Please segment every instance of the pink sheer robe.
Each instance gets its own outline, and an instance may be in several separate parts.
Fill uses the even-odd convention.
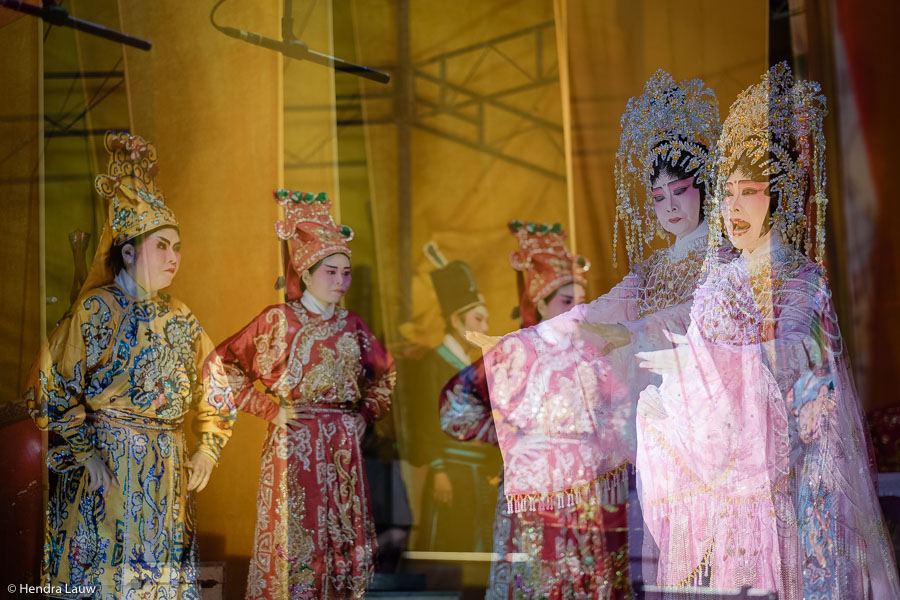
[[[614,311],[597,311],[614,298],[624,300],[629,279],[593,305],[504,338],[486,357],[499,443],[504,455],[509,501],[514,511],[570,504],[584,494],[609,494],[601,475],[633,452],[646,527],[660,548],[657,582],[667,585],[726,588],[745,584],[779,591],[779,598],[900,598],[894,559],[874,488],[870,447],[826,281],[819,267],[775,244],[746,261],[719,254],[710,261],[708,274],[692,301],[650,313],[625,325],[632,331],[632,345],[600,359],[597,343],[578,333],[579,321],[622,321]],[[687,344],[672,353],[677,369],[657,380],[635,371],[634,352],[675,348],[665,332],[686,333]],[[637,415],[630,409],[639,396]]]
[[[695,295],[685,344],[672,354],[677,367],[640,395],[656,411],[637,410],[637,467],[645,524],[660,548],[658,582],[667,585],[708,585],[717,589],[746,585],[778,591],[780,599],[900,598],[896,568],[874,487],[870,446],[826,280],[818,266],[782,247],[777,238],[744,259],[710,264],[708,276]],[[638,340],[683,323],[683,311],[664,311],[648,322],[629,325]]]

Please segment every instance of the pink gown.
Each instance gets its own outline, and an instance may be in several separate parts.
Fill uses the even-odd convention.
[[[719,255],[710,261],[707,276],[694,295],[693,303],[674,306],[625,324],[632,331],[632,345],[596,359],[596,344],[577,334],[573,323],[565,335],[558,335],[566,322],[592,317],[567,313],[551,330],[563,344],[525,343],[520,332],[505,339],[486,356],[492,401],[499,414],[498,437],[507,467],[507,484],[518,510],[535,505],[568,503],[584,493],[604,493],[592,484],[595,477],[623,458],[633,440],[645,525],[659,547],[658,583],[668,585],[725,588],[747,585],[778,591],[780,598],[900,598],[895,564],[874,489],[868,439],[825,278],[818,266],[782,247],[777,242],[754,252],[749,261]],[[634,352],[674,348],[663,332],[685,333],[688,343],[669,355],[677,359],[677,369],[659,379],[631,377]],[[568,370],[559,372],[547,367],[568,351]],[[627,412],[638,397],[637,415]]]
[[[874,486],[871,449],[827,284],[821,268],[786,247],[776,238],[744,259],[711,264],[708,277],[695,294],[686,344],[677,352],[678,368],[644,391],[640,397],[662,408],[663,414],[637,410],[637,466],[645,523],[660,547],[659,582],[666,585],[707,585],[719,589],[747,585],[777,591],[780,599],[900,598],[896,567]],[[630,325],[637,338],[683,320],[683,309],[656,314],[652,321]]]

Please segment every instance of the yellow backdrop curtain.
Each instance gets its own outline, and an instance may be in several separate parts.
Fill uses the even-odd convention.
[[[272,284],[280,272],[279,247],[272,228],[278,214],[271,193],[282,184],[282,60],[279,54],[223,36],[209,25],[210,4],[163,0],[149,3],[136,0],[118,0],[122,30],[154,41],[150,53],[126,50],[126,74],[133,132],[155,142],[159,152],[159,183],[180,222],[183,251],[182,267],[169,292],[188,304],[216,344],[241,328],[266,306],[280,299]],[[266,425],[261,420],[240,414],[234,435],[206,489],[198,495],[198,525],[201,560],[227,560],[229,597],[242,597],[253,540],[259,459]],[[218,14],[218,22],[280,38],[281,1],[268,0],[249,3],[225,2]]]

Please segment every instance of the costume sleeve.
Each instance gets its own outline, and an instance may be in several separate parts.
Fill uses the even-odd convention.
[[[497,437],[491,410],[488,387],[483,358],[460,371],[446,383],[441,391],[439,404],[441,427],[447,435],[460,441],[474,440],[497,445]]]
[[[831,304],[829,289],[820,268],[812,263],[794,277],[785,283],[782,291],[775,296],[774,307],[776,318],[771,330],[767,336],[768,340],[762,344],[766,362],[783,392],[787,394],[801,378],[811,371],[827,370],[830,355],[842,353],[843,349],[840,334]]]
[[[396,385],[396,371],[393,359],[369,329],[360,321],[358,332],[362,354],[361,358],[363,370],[360,385],[360,412],[368,424],[385,417],[391,406],[391,396]]]
[[[86,420],[85,392],[87,373],[97,366],[108,362],[113,335],[110,308],[101,296],[90,296],[83,300],[60,323],[45,343],[32,369],[26,396],[27,408],[39,429],[60,435],[65,443],[48,451],[48,463],[54,470],[63,471],[83,464],[94,455],[93,428]]]
[[[526,509],[539,508],[549,503],[573,500],[567,490],[583,490],[604,498],[609,490],[595,488],[607,481],[606,475],[627,460],[632,446],[629,419],[632,402],[629,395],[629,385],[620,367],[628,362],[616,358],[615,365],[603,352],[606,342],[594,335],[584,335],[580,323],[618,322],[636,318],[639,277],[632,274],[601,298],[531,327],[505,336],[484,358],[496,433],[504,461],[504,486],[513,511],[522,510],[522,501],[513,499],[528,497]]]
[[[236,409],[231,390],[220,359],[215,352],[213,344],[204,331],[197,325],[198,332],[195,343],[196,372],[201,372],[201,384],[195,386],[193,403],[197,414],[193,421],[193,429],[199,440],[198,451],[207,454],[217,462],[224,446],[230,438],[236,416]]]
[[[637,315],[637,304],[640,287],[640,276],[630,272],[620,283],[615,286],[606,294],[585,305],[582,305],[584,320],[591,323],[617,323],[635,319]]]
[[[666,334],[686,334],[690,321],[690,314],[693,302],[689,301],[656,312],[638,320],[620,323],[628,329],[631,335],[630,353],[634,354],[639,352],[673,348],[673,344]]]
[[[287,346],[285,339],[287,331],[287,321],[284,311],[276,306],[267,309],[240,331],[220,344],[206,362],[205,369],[215,369],[219,359],[233,396],[236,409],[270,421],[277,415],[279,405],[273,398],[257,389],[254,385],[255,381],[270,373],[282,363],[285,357]]]
[[[606,294],[587,304],[577,305],[567,312],[540,323],[533,327],[521,330],[509,335],[531,335],[538,336],[542,342],[550,346],[570,346],[573,337],[582,337],[579,325],[585,322],[595,324],[614,324],[637,319],[637,301],[639,289],[639,277],[634,274],[629,274]]]

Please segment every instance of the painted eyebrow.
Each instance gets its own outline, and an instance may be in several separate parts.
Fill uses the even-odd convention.
[[[172,242],[164,236],[160,234],[158,234],[154,237],[158,237],[156,238],[165,242],[169,245],[172,245]],[[180,239],[179,242],[177,243],[180,243]]]

